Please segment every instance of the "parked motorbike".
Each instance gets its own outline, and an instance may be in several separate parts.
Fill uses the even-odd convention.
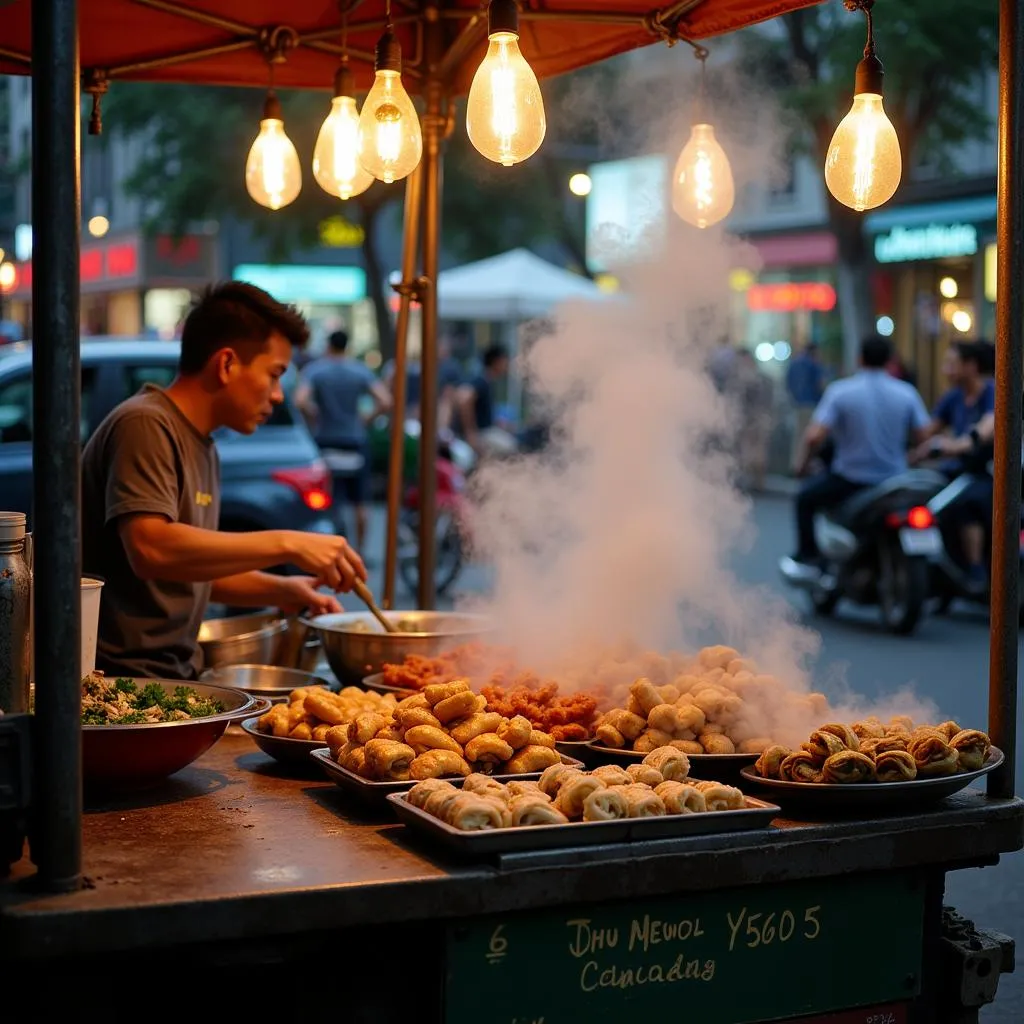
[[[820,566],[807,565],[785,556],[778,565],[783,579],[790,585],[806,592],[815,613],[830,615],[842,597],[864,606],[878,605],[883,625],[894,634],[911,634],[922,616],[929,591],[930,560],[942,549],[942,538],[926,503],[946,481],[931,470],[911,470],[880,484],[860,491],[841,504],[815,516],[815,537],[822,557]]]

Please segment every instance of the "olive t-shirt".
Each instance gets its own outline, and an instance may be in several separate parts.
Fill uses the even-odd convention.
[[[210,598],[211,584],[141,580],[132,569],[118,530],[118,519],[131,514],[161,515],[167,520],[206,529],[217,530],[219,515],[219,459],[212,439],[201,434],[163,391],[150,385],[120,405],[105,418],[87,444],[82,456],[83,566],[85,574],[103,578],[97,649],[97,668],[109,675],[194,680],[203,664],[197,637]]]

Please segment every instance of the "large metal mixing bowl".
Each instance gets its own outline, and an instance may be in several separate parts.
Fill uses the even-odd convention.
[[[205,670],[200,676],[200,682],[226,687],[277,700],[286,699],[295,688],[316,686],[331,687],[328,680],[315,674],[295,669],[269,665],[225,665]]]
[[[203,654],[206,668],[240,664],[275,664],[282,638],[288,629],[288,623],[279,613],[262,612],[253,614],[206,620],[201,625],[198,641]]]
[[[400,663],[409,653],[431,657],[491,633],[494,627],[490,618],[478,614],[414,610],[384,612],[386,616],[406,631],[399,633],[385,633],[370,612],[335,613],[306,620],[319,636],[322,647],[332,671],[343,685],[359,685],[365,676],[382,671],[385,663]]]
[[[219,701],[226,710],[213,716],[178,721],[143,724],[82,725],[82,753],[84,785],[87,791],[121,791],[143,789],[156,784],[195,761],[219,739],[229,724],[265,712],[270,706],[270,700],[215,685],[144,679],[135,681],[141,688],[153,682],[172,692],[176,686],[187,685],[204,697]]]

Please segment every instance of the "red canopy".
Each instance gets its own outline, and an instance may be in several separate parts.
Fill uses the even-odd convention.
[[[289,43],[286,62],[275,69],[275,82],[284,87],[330,88],[340,49],[340,16],[336,0],[79,0],[80,50],[83,72],[98,71],[111,79],[136,79],[259,87],[268,81],[267,65],[259,44],[275,27],[283,27],[276,37]],[[672,35],[696,39],[717,35],[815,3],[820,0],[675,0],[602,0],[524,0],[521,27],[523,52],[541,78],[563,73]],[[408,88],[417,89],[417,66],[422,67],[421,26],[434,13],[444,22],[448,46],[464,34],[445,74],[455,91],[465,91],[482,54],[486,20],[479,0],[392,0],[392,14],[409,74]],[[30,73],[31,0],[3,3],[0,18],[0,73]],[[373,48],[383,26],[385,0],[360,0],[349,17],[348,47],[359,86],[367,88],[371,77]]]

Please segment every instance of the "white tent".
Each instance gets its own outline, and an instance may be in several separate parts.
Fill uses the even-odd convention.
[[[439,318],[446,320],[500,321],[513,322],[548,316],[560,302],[572,299],[605,299],[605,294],[590,280],[549,263],[522,247],[500,255],[441,272],[438,277]]]

